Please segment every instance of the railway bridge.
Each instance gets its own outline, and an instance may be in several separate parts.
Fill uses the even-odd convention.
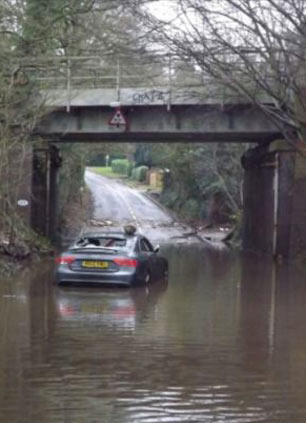
[[[33,136],[43,140],[45,147],[34,151],[32,185],[29,201],[31,202],[30,214],[33,227],[42,233],[51,236],[57,231],[57,175],[60,162],[61,143],[86,142],[167,142],[219,142],[248,143],[254,145],[242,159],[245,170],[244,197],[244,247],[249,250],[275,256],[296,257],[306,246],[306,200],[304,196],[306,185],[306,178],[297,176],[298,162],[295,151],[291,149],[282,141],[282,131],[266,116],[261,107],[257,107],[236,94],[231,92],[226,92],[211,81],[187,86],[173,86],[170,77],[167,84],[159,85],[154,82],[147,85],[135,84],[128,86],[122,82],[122,77],[119,66],[112,77],[115,83],[106,86],[91,84],[85,86],[79,83],[85,76],[71,76],[71,68],[67,69],[64,86],[42,88],[38,99],[46,110],[45,117],[38,125]],[[259,92],[257,102],[269,105],[271,100]],[[37,166],[43,154],[46,163],[45,167]]]

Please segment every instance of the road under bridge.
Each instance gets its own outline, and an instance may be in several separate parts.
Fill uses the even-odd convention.
[[[44,158],[47,162],[46,171],[41,173],[41,167],[35,167],[41,153],[34,152],[34,164],[31,209],[32,225],[43,234],[53,235],[57,229],[57,174],[61,143],[66,142],[214,142],[243,142],[254,143],[254,148],[247,153],[242,161],[245,168],[244,201],[244,247],[248,250],[267,254],[271,256],[294,257],[299,256],[306,246],[306,201],[304,197],[306,178],[303,173],[297,174],[296,169],[300,167],[300,160],[295,151],[279,141],[282,137],[281,130],[263,113],[262,109],[237,98],[221,103],[219,99],[205,95],[198,91],[198,95],[191,91],[144,88],[98,89],[50,90],[41,94],[44,105],[49,111],[42,122],[37,126],[35,135],[44,139],[46,143]],[[114,113],[119,113],[119,120],[114,120]]]

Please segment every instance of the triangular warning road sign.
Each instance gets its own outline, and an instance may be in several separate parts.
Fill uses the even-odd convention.
[[[109,121],[109,125],[120,127],[118,126],[122,125],[127,126],[127,121],[120,108],[116,108],[115,111],[115,112]]]

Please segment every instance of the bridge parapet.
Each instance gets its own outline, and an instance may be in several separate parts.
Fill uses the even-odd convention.
[[[237,64],[233,65],[228,76],[228,84],[219,82],[203,72],[197,64],[171,56],[153,55],[143,55],[137,60],[133,57],[129,58],[97,57],[62,57],[25,58],[19,63],[26,77],[32,79],[40,95],[35,97],[41,105],[46,107],[46,115],[36,128],[36,133],[47,138],[50,137],[59,141],[144,141],[157,142],[162,141],[219,142],[267,142],[281,137],[279,128],[249,100],[250,97],[258,102],[271,104],[271,100],[250,81],[248,86],[249,94],[248,99],[231,89],[230,81],[234,72],[241,72],[241,79],[246,77]],[[113,105],[122,105],[126,125],[116,125],[110,124],[114,114]]]
[[[46,106],[58,108],[66,107],[68,110],[72,107],[86,107],[109,106],[118,102],[121,106],[166,106],[169,108],[173,105],[245,105],[251,103],[244,98],[233,93],[225,98],[221,98],[216,92],[212,92],[212,88],[200,86],[196,87],[173,87],[169,89],[160,85],[159,87],[137,87],[121,88],[119,95],[116,89],[108,88],[95,88],[63,90],[59,89],[54,89],[44,90],[40,92],[42,100]],[[260,102],[269,104],[272,101],[265,94],[257,97]]]
[[[237,72],[244,86],[248,87],[249,97],[256,98],[258,102],[271,103],[271,99],[252,81],[245,74],[236,62],[231,65],[229,75],[223,78],[223,83],[202,71],[195,63],[169,55],[148,54],[137,58],[124,56],[115,57],[99,56],[74,56],[70,57],[62,56],[34,58],[24,58],[19,60],[19,65],[24,71],[28,78],[33,79],[46,100],[47,105],[58,107],[65,105],[68,111],[75,105],[79,106],[83,99],[88,106],[93,105],[103,105],[107,102],[119,101],[124,105],[159,105],[166,104],[169,108],[173,104],[242,104],[246,103],[245,97],[232,90],[230,82],[234,74],[237,79]],[[267,74],[266,69],[261,70]]]

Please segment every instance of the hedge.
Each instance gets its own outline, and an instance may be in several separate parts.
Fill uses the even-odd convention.
[[[112,169],[113,172],[116,173],[129,176],[132,168],[132,164],[126,159],[117,159],[113,160],[111,165]]]
[[[133,179],[139,182],[142,182],[146,180],[147,173],[149,169],[147,166],[140,166],[138,167],[133,169],[132,172],[132,176],[131,174],[132,179]]]

